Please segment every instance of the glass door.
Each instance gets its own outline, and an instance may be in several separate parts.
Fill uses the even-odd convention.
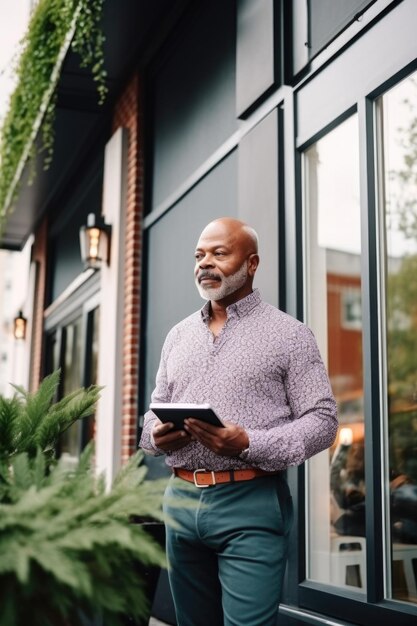
[[[306,308],[306,321],[315,334],[328,371],[337,402],[340,427],[334,447],[310,459],[307,468],[308,481],[307,496],[307,578],[318,582],[365,591],[366,583],[365,497],[364,445],[365,437],[363,403],[361,266],[361,227],[359,189],[359,136],[357,115],[354,115],[308,148],[303,155],[304,175]]]
[[[386,414],[385,479],[384,491],[387,514],[387,552],[388,556],[387,595],[394,599],[417,604],[417,354],[417,121],[417,74],[413,74],[383,95],[377,103],[380,130],[379,143],[380,182],[381,236],[383,247],[385,326],[383,330],[386,355],[384,389]]]

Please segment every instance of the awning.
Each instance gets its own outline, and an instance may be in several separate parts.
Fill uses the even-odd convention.
[[[53,161],[48,171],[43,169],[42,157],[37,156],[35,166],[36,174],[33,183],[29,184],[30,164],[26,164],[20,182],[16,199],[6,220],[0,243],[0,248],[19,250],[45,214],[59,203],[60,194],[65,193],[65,187],[74,172],[79,168],[97,138],[109,131],[114,103],[131,72],[140,65],[144,55],[152,44],[159,29],[183,9],[186,1],[174,2],[170,0],[105,0],[102,24],[105,37],[104,54],[107,74],[108,94],[104,105],[99,105],[96,86],[88,70],[79,68],[79,58],[72,50],[68,52],[63,65],[57,89],[58,95],[54,128],[55,132]]]

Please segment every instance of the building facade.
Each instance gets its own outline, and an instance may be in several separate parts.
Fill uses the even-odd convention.
[[[69,52],[58,88],[55,159],[48,173],[39,173],[33,188],[23,185],[3,237],[3,247],[20,248],[32,233],[31,269],[34,285],[30,316],[30,384],[33,389],[47,372],[62,367],[62,393],[95,382],[106,386],[95,418],[72,429],[61,443],[61,453],[76,457],[89,438],[96,439],[98,468],[111,477],[137,447],[143,415],[149,403],[164,337],[172,325],[202,305],[193,282],[193,250],[201,229],[211,220],[227,214],[249,222],[259,233],[261,262],[256,282],[265,300],[306,322],[313,329],[327,366],[339,409],[340,430],[335,446],[287,473],[296,509],[284,594],[277,619],[278,624],[415,624],[417,620],[417,136],[417,53],[415,0],[292,0],[106,0],[103,18],[110,92],[105,108],[96,107],[91,83]],[[103,217],[112,228],[109,263],[96,270],[82,267],[77,234],[91,212]],[[174,624],[172,605],[166,595],[166,577],[162,573],[153,606],[154,615]],[[162,459],[149,459],[149,478],[166,474]]]

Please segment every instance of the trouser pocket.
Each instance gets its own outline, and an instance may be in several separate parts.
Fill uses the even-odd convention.
[[[293,513],[293,503],[291,494],[289,490],[288,484],[284,481],[280,480],[280,481],[276,483],[276,495],[277,499],[283,526],[283,534],[288,535],[292,527],[294,514]]]

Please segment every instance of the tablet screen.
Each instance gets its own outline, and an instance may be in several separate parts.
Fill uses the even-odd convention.
[[[208,404],[171,403],[151,403],[150,408],[163,423],[170,422],[174,423],[175,429],[184,429],[184,419],[188,417],[196,418],[218,427],[224,427],[224,425],[220,419],[216,414],[215,410]]]

